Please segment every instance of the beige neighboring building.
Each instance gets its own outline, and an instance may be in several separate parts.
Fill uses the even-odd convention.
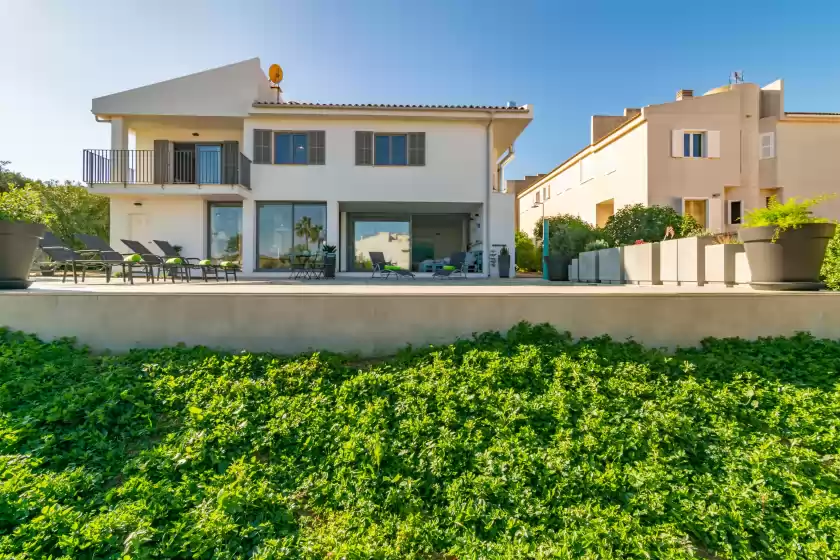
[[[780,80],[763,87],[748,82],[723,86],[696,97],[691,90],[679,90],[675,101],[636,109],[626,109],[621,116],[592,116],[590,144],[545,175],[507,182],[517,192],[517,227],[531,236],[535,222],[541,219],[544,203],[545,215],[571,213],[601,227],[617,209],[631,204],[666,205],[693,216],[705,227],[714,231],[735,231],[745,211],[765,204],[768,198],[810,197],[840,191],[840,113],[784,112],[784,82]],[[816,214],[840,220],[840,198],[817,207]]]

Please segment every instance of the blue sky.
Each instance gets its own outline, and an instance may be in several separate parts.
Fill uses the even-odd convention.
[[[590,114],[618,114],[625,108],[670,101],[678,88],[691,88],[700,93],[724,83],[732,70],[744,70],[747,80],[764,84],[780,77],[785,78],[787,110],[840,112],[840,41],[837,37],[840,2],[796,3],[792,1],[706,0],[700,3],[595,1],[349,0],[242,1],[188,0],[103,1],[83,0],[0,0],[3,40],[0,61],[0,160],[11,160],[13,169],[38,178],[81,179],[81,149],[109,147],[109,125],[95,123],[89,109],[92,98],[259,55],[265,67],[278,61],[285,68],[284,90],[287,98],[331,102],[372,102],[502,104],[509,100],[535,105],[535,120],[518,140],[516,160],[508,167],[508,179],[549,170],[588,143]]]

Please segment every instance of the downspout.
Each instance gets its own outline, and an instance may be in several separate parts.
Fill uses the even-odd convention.
[[[489,111],[489,119],[486,128],[486,143],[487,163],[486,167],[487,179],[487,189],[486,187],[482,224],[482,246],[483,256],[482,260],[485,277],[490,277],[490,245],[489,228],[490,214],[489,207],[492,188],[492,146],[490,136],[490,129],[492,125],[494,116],[494,111]]]
[[[501,183],[503,172],[504,167],[509,163],[515,158],[515,148],[512,143],[507,150],[506,153],[498,163],[497,166],[497,175],[499,179],[499,187],[498,192],[502,192],[502,183]]]

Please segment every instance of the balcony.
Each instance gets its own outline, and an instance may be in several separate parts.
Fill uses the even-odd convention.
[[[83,179],[91,188],[102,191],[110,191],[109,186],[130,187],[155,187],[183,192],[184,188],[198,190],[210,188],[212,192],[220,191],[219,187],[240,188],[250,189],[250,159],[238,151],[238,143],[197,144],[180,147],[176,144],[164,142],[153,150],[104,150],[92,149],[83,151]]]

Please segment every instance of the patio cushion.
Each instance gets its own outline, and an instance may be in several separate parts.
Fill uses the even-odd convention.
[[[179,257],[171,257],[173,258],[169,258],[166,260],[166,264],[171,265],[182,265],[183,263],[183,259]]]
[[[238,267],[238,264],[232,261],[223,261],[220,263],[220,267],[225,268],[234,268]]]
[[[384,270],[392,271],[396,271],[401,270],[401,267],[394,265],[385,265],[384,268]]]
[[[141,255],[137,254],[131,254],[133,255],[128,255],[124,257],[124,262],[140,262],[143,260],[142,259]]]
[[[443,270],[453,271],[456,270],[456,266],[450,265],[444,265],[443,268]]]
[[[201,266],[212,266],[212,261],[209,259],[202,259],[204,260],[200,260],[198,264]]]

